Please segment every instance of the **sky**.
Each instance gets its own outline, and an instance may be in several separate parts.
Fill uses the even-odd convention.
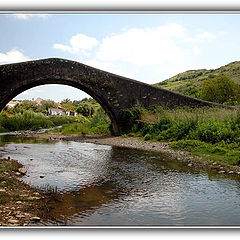
[[[67,59],[76,61],[104,70],[150,84],[158,83],[184,71],[196,69],[213,69],[234,61],[240,61],[240,33],[239,28],[240,14],[197,14],[193,13],[185,14],[158,13],[154,14],[141,13],[129,14],[104,13],[92,14],[74,13],[50,14],[12,14],[0,13],[0,65],[5,64],[54,57]],[[61,85],[46,85],[30,89],[15,97],[15,99],[30,99],[38,97],[60,101],[66,98],[73,100],[78,100],[89,96],[78,89]]]

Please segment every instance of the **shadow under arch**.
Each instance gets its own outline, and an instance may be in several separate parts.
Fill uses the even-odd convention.
[[[117,124],[116,118],[113,112],[109,108],[101,99],[101,98],[92,91],[84,86],[84,85],[78,83],[78,84],[65,79],[57,79],[59,80],[48,78],[42,78],[42,79],[38,81],[36,80],[33,82],[23,85],[19,86],[18,88],[14,88],[14,90],[4,99],[3,106],[0,107],[0,111],[6,106],[8,102],[15,98],[18,95],[24,92],[25,91],[35,87],[46,85],[53,84],[63,85],[73,87],[86,93],[89,95],[99,103],[104,110],[108,116],[110,118],[113,130],[112,134],[117,135],[119,135],[120,131]]]

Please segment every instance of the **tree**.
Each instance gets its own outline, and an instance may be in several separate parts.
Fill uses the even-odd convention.
[[[27,110],[31,110],[35,112],[41,112],[40,106],[35,102],[28,100],[23,100],[21,103],[16,105],[12,108],[7,111],[14,114],[18,113],[22,113]]]
[[[225,75],[221,75],[215,78],[211,78],[204,81],[202,85],[201,97],[203,100],[220,103],[221,104],[233,104],[237,102],[239,102],[240,92],[240,86],[232,80],[226,76]]]
[[[52,100],[42,100],[41,103],[41,112],[43,113],[47,113],[49,108],[56,108],[59,106]]]
[[[61,104],[70,103],[71,103],[71,100],[67,98],[65,100],[64,98],[61,102]]]

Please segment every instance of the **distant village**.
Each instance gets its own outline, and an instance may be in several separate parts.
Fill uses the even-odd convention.
[[[54,102],[57,104],[57,108],[48,108],[48,114],[52,116],[56,115],[61,116],[61,115],[74,116],[74,117],[77,116],[77,112],[71,109],[66,110],[60,105],[62,104],[58,102]],[[5,106],[8,108],[12,108],[19,104],[21,104],[22,101],[20,100],[12,100]],[[37,103],[36,104],[40,106],[42,105],[41,102],[45,99],[43,99],[39,97],[35,99],[34,98],[30,101]]]

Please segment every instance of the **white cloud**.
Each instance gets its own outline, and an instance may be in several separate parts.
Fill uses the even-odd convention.
[[[200,33],[193,37],[189,37],[185,39],[186,42],[190,42],[194,43],[207,41],[212,39],[216,36],[214,34],[207,32],[203,32],[201,33]]]
[[[224,31],[220,31],[219,34],[220,35],[224,36],[222,35],[228,35],[228,32]]]
[[[43,92],[41,91],[43,90],[36,89],[32,88],[34,89],[27,90],[21,93],[20,95],[24,96],[28,96],[36,94],[36,95]]]
[[[26,56],[21,52],[15,49],[13,49],[5,53],[1,53],[0,51],[0,64],[14,63],[18,62],[22,62],[31,60],[30,58]]]
[[[189,64],[182,63],[177,64],[179,65],[166,66],[158,68],[156,72],[158,73],[160,77],[163,76],[165,77],[160,78],[155,82],[160,82],[167,79],[172,77],[180,73],[191,70],[208,69],[215,69],[219,67],[221,67],[220,66],[212,64],[204,64],[206,63],[201,64],[187,63]]]
[[[88,53],[87,51],[98,45],[98,40],[94,38],[88,36],[84,34],[77,34],[70,39],[70,44],[68,45],[58,44],[54,44],[53,48],[58,49],[74,54],[77,54],[82,53],[85,55],[89,55],[89,51]]]
[[[187,55],[187,51],[183,48],[178,45],[177,40],[182,39],[185,35],[183,27],[179,24],[171,23],[172,24],[163,25],[159,27],[148,29],[131,29],[123,33],[114,35],[114,36],[104,38],[100,45],[97,53],[97,57],[99,60],[110,61],[120,61],[129,62],[134,64],[153,65],[158,65],[164,62],[174,62],[181,61]]]
[[[201,49],[200,51],[199,47],[195,46],[193,49],[193,51],[196,55],[200,55],[201,53]]]
[[[136,79],[140,79],[145,82],[152,82],[159,72],[161,78],[167,79],[163,76],[172,76],[178,73],[182,70],[188,70],[189,64],[195,61],[194,58],[202,53],[201,48],[202,44],[216,38],[214,34],[203,30],[197,32],[197,34],[193,34],[181,25],[174,23],[170,23],[150,28],[133,28],[121,30],[122,32],[109,35],[100,40],[80,33],[73,36],[69,41],[68,45],[57,43],[52,46],[56,49],[81,56],[80,61],[88,65],[107,71],[124,76]]]
[[[31,17],[46,18],[50,15],[48,14],[12,14],[12,16],[18,19],[24,19],[22,20],[29,19]]]
[[[110,62],[104,62],[97,60],[94,59],[81,62],[87,65],[91,66],[95,68],[101,69],[101,70],[113,73],[119,75],[131,78],[135,77],[134,76],[128,72],[121,70],[117,65]]]
[[[69,52],[72,53],[72,48],[66,45],[60,44],[54,44],[54,48],[57,49],[59,49],[65,52]]]

